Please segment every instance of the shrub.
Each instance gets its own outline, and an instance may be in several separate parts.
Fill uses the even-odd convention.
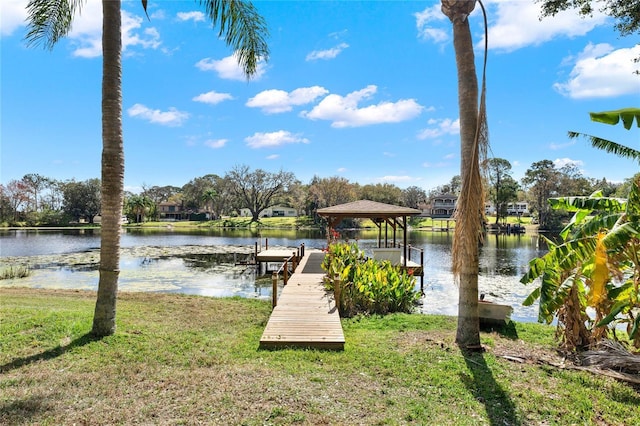
[[[394,312],[411,312],[415,303],[419,297],[419,293],[415,289],[416,279],[400,267],[392,265],[389,261],[378,261],[366,258],[363,251],[354,243],[338,243],[329,245],[328,252],[323,263],[323,268],[327,273],[326,287],[334,292],[341,316],[348,317],[361,313],[378,314],[384,314]]]

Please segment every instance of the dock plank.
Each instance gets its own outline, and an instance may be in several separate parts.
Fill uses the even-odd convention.
[[[343,350],[345,341],[339,315],[332,295],[325,290],[323,282],[324,274],[318,273],[300,273],[296,272],[290,277],[287,285],[283,288],[277,303],[264,330],[260,343],[261,348],[299,347],[338,350]],[[309,256],[305,256],[298,267],[299,272],[303,270]]]

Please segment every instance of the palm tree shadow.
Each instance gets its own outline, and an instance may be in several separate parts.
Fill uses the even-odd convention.
[[[473,352],[463,351],[465,362],[471,375],[461,373],[461,379],[469,391],[473,394],[475,398],[485,406],[485,410],[491,425],[523,425],[515,406],[509,395],[495,379],[491,370],[487,365],[483,354],[479,352]]]
[[[96,336],[91,333],[87,333],[70,342],[68,345],[60,345],[40,353],[25,357],[17,358],[3,365],[0,365],[0,373],[5,373],[21,367],[35,362],[53,359],[64,354],[68,351],[75,348],[84,346],[95,341],[101,340],[101,338]]]

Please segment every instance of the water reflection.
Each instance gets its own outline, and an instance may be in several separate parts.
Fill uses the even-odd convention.
[[[321,232],[310,230],[247,230],[199,229],[181,230],[168,227],[161,229],[126,229],[122,235],[121,246],[132,249],[121,256],[121,271],[119,288],[123,291],[157,291],[216,296],[236,296],[268,299],[272,296],[270,280],[258,280],[254,268],[240,264],[247,261],[254,245],[259,244],[261,248],[268,242],[269,247],[298,247],[302,242],[309,248],[323,248],[327,243]],[[52,287],[93,290],[97,288],[98,274],[95,260],[100,243],[100,230],[37,230],[0,231],[0,262],[14,256],[58,255],[65,253],[91,253],[94,260],[74,267],[64,266],[52,262],[39,269],[32,268],[32,275],[25,279],[0,281],[0,286],[26,286],[39,288]],[[523,307],[522,302],[534,287],[520,284],[519,279],[527,271],[529,260],[545,254],[546,248],[537,235],[504,235],[488,234],[480,250],[479,291],[486,294],[486,299],[509,304],[514,307],[513,319],[521,321],[536,321],[537,307]],[[412,231],[408,233],[410,246],[423,250],[425,270],[422,312],[451,315],[457,315],[458,290],[451,273],[451,250],[453,233]],[[225,252],[212,254],[186,253],[168,256],[141,254],[140,247],[168,248],[197,247],[226,247]],[[377,246],[378,230],[343,231],[342,238],[357,242],[366,252]]]

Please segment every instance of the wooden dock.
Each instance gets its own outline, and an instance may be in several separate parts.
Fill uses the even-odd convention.
[[[283,288],[261,338],[260,343],[261,348],[274,348],[297,347],[336,350],[343,350],[345,341],[338,311],[333,296],[324,289],[323,281],[324,273],[317,273],[318,268],[307,264],[307,262],[318,262],[324,257],[324,253],[309,251],[302,259],[295,273],[289,278],[288,283]],[[306,274],[305,269],[314,272]]]

